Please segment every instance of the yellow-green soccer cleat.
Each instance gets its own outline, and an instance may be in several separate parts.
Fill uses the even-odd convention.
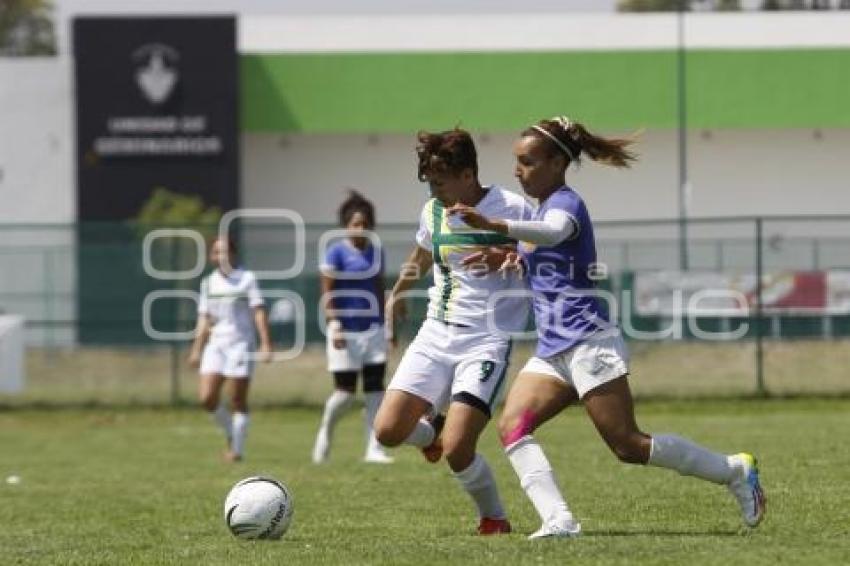
[[[736,470],[736,476],[728,485],[729,490],[736,498],[740,506],[744,523],[749,527],[756,527],[763,519],[766,508],[766,499],[759,480],[759,472],[756,459],[753,455],[746,453],[740,453],[729,457],[729,461]]]

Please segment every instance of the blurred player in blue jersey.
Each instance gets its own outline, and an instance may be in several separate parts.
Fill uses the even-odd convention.
[[[610,322],[606,305],[594,291],[593,270],[598,269],[592,222],[582,198],[566,184],[566,170],[585,156],[598,163],[625,168],[636,158],[628,148],[632,140],[608,139],[592,134],[582,125],[563,117],[543,120],[523,131],[514,146],[516,175],[526,193],[540,202],[531,221],[489,219],[471,207],[456,205],[449,211],[474,227],[508,235],[520,241],[518,254],[508,254],[504,267],[524,270],[534,297],[534,311],[538,337],[537,352],[521,370],[508,395],[500,423],[500,433],[505,450],[527,494],[544,523],[530,538],[577,536],[581,531],[556,483],[551,466],[532,432],[572,403],[581,401],[602,438],[622,462],[662,467],[728,487],[738,501],[745,524],[754,528],[763,518],[765,503],[754,456],[744,453],[727,456],[709,450],[679,436],[667,434],[648,435],[637,427],[628,379],[628,352],[618,327]]]
[[[354,400],[358,374],[362,374],[362,386],[365,397],[365,424],[367,444],[364,461],[374,463],[392,463],[392,458],[387,455],[374,436],[373,423],[384,392],[384,378],[387,353],[387,339],[384,327],[384,255],[376,237],[369,237],[375,227],[375,213],[373,204],[353,189],[339,208],[339,223],[347,232],[346,236],[328,247],[320,267],[321,274],[322,302],[327,323],[327,352],[328,369],[333,375],[335,390],[326,401],[321,423],[315,442],[312,457],[314,463],[322,463],[328,459],[335,424],[351,405]]]

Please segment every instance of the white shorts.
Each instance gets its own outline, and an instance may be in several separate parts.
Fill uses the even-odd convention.
[[[330,372],[359,371],[365,366],[383,364],[387,361],[387,340],[383,326],[375,326],[369,330],[361,332],[345,332],[346,347],[341,349],[334,348],[331,333],[327,336],[326,345],[327,367]]]
[[[629,356],[627,348],[619,331],[615,333],[594,337],[570,349],[548,358],[531,357],[520,372],[538,373],[552,376],[575,388],[580,398],[593,389],[628,373],[628,364]]]
[[[209,342],[205,347],[202,355],[199,374],[204,375],[218,374],[227,378],[242,379],[250,378],[254,365],[252,357],[255,347],[253,343],[242,341],[223,343]]]
[[[489,415],[500,397],[506,376],[512,342],[508,337],[495,334],[486,330],[472,329],[448,325],[432,319],[427,319],[406,351],[388,388],[405,391],[430,402],[436,411],[441,412],[448,404],[450,399],[461,400],[478,408]]]

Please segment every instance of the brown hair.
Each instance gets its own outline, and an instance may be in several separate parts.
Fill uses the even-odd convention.
[[[452,130],[435,133],[420,131],[417,135],[418,144],[416,148],[418,159],[418,177],[420,181],[426,181],[429,173],[448,173],[457,176],[465,169],[471,169],[476,177],[478,173],[477,154],[471,135],[466,131],[456,127]]]
[[[227,252],[234,255],[234,256],[238,255],[238,246],[235,239],[231,236],[221,237],[218,235],[214,235],[209,238],[207,242],[208,249],[212,250],[213,245],[220,240],[225,243]]]
[[[543,139],[547,144],[550,150],[550,155],[563,154],[567,159],[568,164],[573,161],[580,163],[582,154],[586,154],[593,161],[617,167],[628,167],[637,159],[637,155],[627,147],[634,143],[634,139],[612,138],[606,138],[589,132],[583,124],[572,121],[565,117],[557,117],[549,120],[541,120],[534,126],[528,128],[522,132],[521,136],[533,136]],[[541,129],[550,135],[544,134]],[[557,141],[553,140],[550,136],[554,137]]]
[[[340,225],[344,227],[347,226],[354,214],[359,213],[363,214],[370,228],[375,228],[375,212],[374,205],[360,193],[354,189],[348,188],[348,197],[343,201],[338,210],[338,216]]]

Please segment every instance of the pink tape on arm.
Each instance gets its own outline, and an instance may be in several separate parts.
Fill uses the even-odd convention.
[[[529,410],[524,410],[520,417],[518,425],[512,430],[502,437],[502,443],[504,447],[510,446],[525,436],[529,435],[534,431],[536,423],[536,418],[533,412]]]

